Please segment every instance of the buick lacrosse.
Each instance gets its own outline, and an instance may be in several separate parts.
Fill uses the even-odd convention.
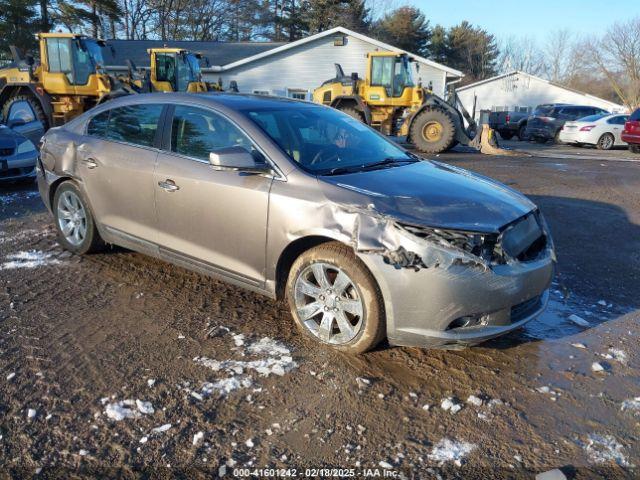
[[[554,250],[549,230],[540,211],[529,199],[494,180],[442,163],[421,159],[349,116],[321,105],[279,98],[224,93],[195,95],[178,93],[136,95],[112,100],[45,134],[37,169],[39,192],[53,216],[62,246],[83,255],[111,244],[120,245],[288,302],[295,324],[309,337],[338,349],[355,353],[369,350],[386,337],[391,345],[459,347],[478,343],[520,327],[544,311],[555,266]]]

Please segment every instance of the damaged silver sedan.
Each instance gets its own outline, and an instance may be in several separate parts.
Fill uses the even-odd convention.
[[[120,245],[288,302],[295,324],[311,338],[346,352],[365,352],[385,338],[393,345],[456,347],[475,344],[518,328],[541,313],[546,304],[555,261],[551,236],[539,209],[524,196],[497,182],[448,165],[420,159],[345,114],[323,106],[283,99],[222,93],[198,95],[180,94],[137,95],[108,102],[45,134],[37,172],[40,192],[54,218],[61,245],[76,253],[96,252],[108,244]]]

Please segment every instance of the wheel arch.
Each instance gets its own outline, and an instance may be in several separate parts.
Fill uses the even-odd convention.
[[[0,113],[4,110],[4,106],[8,100],[18,95],[28,95],[38,102],[47,118],[48,126],[52,126],[53,116],[53,111],[51,103],[51,98],[47,93],[43,91],[39,93],[35,84],[5,84],[0,91]]]
[[[290,270],[296,259],[302,254],[308,250],[322,244],[335,241],[340,241],[333,238],[322,235],[309,235],[298,238],[287,245],[280,254],[276,265],[275,278],[275,293],[277,299],[284,299],[285,295],[286,285]]]

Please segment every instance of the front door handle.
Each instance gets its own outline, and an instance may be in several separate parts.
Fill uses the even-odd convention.
[[[177,185],[176,185],[174,181],[170,179],[165,179],[167,180],[158,182],[158,185],[162,188],[168,192],[173,192],[178,190],[181,188]]]
[[[97,161],[94,159],[90,157],[83,159],[83,161],[88,169],[93,169],[97,167],[98,165]]]

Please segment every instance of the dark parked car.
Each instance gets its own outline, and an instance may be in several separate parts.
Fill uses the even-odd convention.
[[[610,113],[605,110],[598,107],[573,105],[567,104],[543,104],[538,106],[529,118],[527,123],[526,134],[528,137],[537,141],[543,143],[549,140],[558,140],[559,134],[566,121],[573,121],[591,115]]]
[[[503,139],[508,140],[516,136],[521,140],[526,140],[526,129],[529,113],[525,112],[504,111],[502,112],[491,112],[489,116],[489,126],[498,132]]]
[[[0,182],[35,179],[35,170],[38,153],[34,143],[23,135],[8,127],[0,124]]]
[[[621,135],[622,140],[629,144],[629,149],[634,153],[640,153],[640,107],[633,112],[633,113],[625,124],[624,130]]]

